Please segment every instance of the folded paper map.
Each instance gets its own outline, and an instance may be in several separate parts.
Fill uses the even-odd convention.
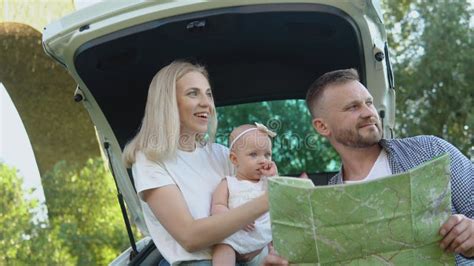
[[[315,187],[309,179],[301,179],[286,177],[277,177],[269,179],[270,214],[272,226],[273,244],[279,255],[296,264],[391,265],[450,265],[455,263],[453,255],[443,253],[439,246],[440,236],[438,232],[451,213],[451,199],[449,165],[449,156],[446,154],[404,173],[393,175],[370,181],[353,184]]]

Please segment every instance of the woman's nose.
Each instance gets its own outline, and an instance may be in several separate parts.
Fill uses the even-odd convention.
[[[204,95],[200,97],[200,102],[198,103],[202,106],[209,106],[211,105],[211,101],[207,95]]]

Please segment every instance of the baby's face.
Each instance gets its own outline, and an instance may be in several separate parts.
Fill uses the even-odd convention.
[[[253,181],[258,181],[262,176],[261,170],[271,162],[272,158],[272,146],[270,138],[264,133],[256,130],[246,134],[240,139],[235,144],[232,150],[233,156],[232,162],[236,168],[238,178]]]

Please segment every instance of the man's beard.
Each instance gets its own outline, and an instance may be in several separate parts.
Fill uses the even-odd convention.
[[[378,119],[374,120],[377,131],[366,132],[365,136],[360,134],[360,130],[361,130],[360,126],[370,121],[359,122],[356,126],[356,128],[348,129],[341,129],[335,132],[335,140],[345,146],[355,148],[365,148],[370,147],[376,144],[381,140],[382,134],[380,122]]]

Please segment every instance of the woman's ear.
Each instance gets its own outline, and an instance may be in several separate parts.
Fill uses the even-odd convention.
[[[312,120],[312,124],[315,130],[321,135],[325,137],[327,137],[330,135],[330,131],[328,127],[323,118],[315,118]]]
[[[232,150],[229,155],[229,158],[232,164],[237,167],[238,165],[238,160],[236,155]]]

